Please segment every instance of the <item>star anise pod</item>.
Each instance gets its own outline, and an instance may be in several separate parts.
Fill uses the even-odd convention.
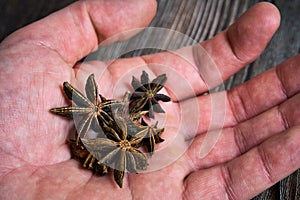
[[[114,171],[114,178],[119,187],[122,187],[124,175],[125,171],[136,173],[140,170],[145,170],[148,164],[147,157],[143,152],[138,149],[145,146],[147,152],[152,155],[154,151],[155,144],[165,141],[160,137],[164,130],[157,128],[157,123],[149,126],[142,117],[147,114],[150,118],[154,118],[154,112],[162,113],[164,111],[158,103],[160,100],[165,102],[170,101],[169,97],[163,94],[157,94],[163,87],[167,79],[165,73],[150,81],[147,73],[143,71],[140,83],[134,76],[131,84],[135,90],[130,96],[130,92],[126,92],[122,101],[111,99],[107,99],[98,93],[98,88],[92,73],[88,78],[85,87],[86,97],[68,82],[63,82],[63,90],[66,95],[73,103],[73,105],[50,109],[53,113],[74,119],[77,130],[75,137],[77,139],[68,139],[67,142],[70,146],[72,157],[80,161],[84,167],[102,175],[106,174],[110,168]],[[87,137],[87,133],[91,127],[97,134],[94,138]],[[100,96],[100,101],[97,97]]]
[[[154,79],[153,79],[150,83],[148,74],[144,71],[143,70],[141,77],[141,82],[139,82],[134,76],[131,83],[131,84],[135,91],[132,94],[130,98],[130,102],[129,107],[130,113],[136,113],[142,111],[148,111],[147,115],[151,118],[154,118],[154,112],[160,113],[164,113],[164,111],[157,101],[160,101],[167,102],[171,100],[167,95],[161,94],[157,94],[163,87],[167,79],[166,74],[159,75],[159,76]]]
[[[91,126],[95,129],[99,129],[104,124],[109,125],[114,122],[114,120],[111,115],[111,110],[113,106],[119,106],[122,102],[115,100],[108,100],[103,97],[100,94],[101,104],[98,100],[98,88],[94,78],[94,74],[91,74],[88,78],[85,87],[86,97],[79,91],[70,84],[71,83],[65,82],[63,84],[63,90],[66,95],[75,105],[65,106],[67,107],[54,108],[50,110],[52,113],[68,117],[75,119],[75,121],[80,120],[76,124],[76,128],[78,133],[77,142],[79,138],[85,137],[87,133]]]
[[[73,158],[81,162],[83,167],[91,170],[96,173],[100,175],[104,175],[108,173],[108,166],[98,164],[98,160],[87,150],[79,138],[79,140],[78,144],[75,139],[69,139],[68,138],[67,143],[70,147],[72,159]]]
[[[114,179],[121,189],[122,188],[123,182],[124,174],[126,170],[132,173],[137,173],[137,170],[142,170],[146,169],[147,165],[147,158],[144,153],[139,150],[138,148],[146,133],[144,132],[132,133],[132,134],[128,132],[134,129],[128,129],[127,124],[125,119],[121,117],[116,114],[115,119],[119,129],[108,127],[103,128],[108,132],[110,132],[106,134],[112,136],[109,138],[101,138],[89,139],[83,138],[82,141],[85,146],[91,153],[95,157],[99,160],[98,164],[109,166],[114,169]]]
[[[165,140],[160,137],[164,130],[164,128],[161,129],[157,128],[158,121],[154,125],[150,126],[142,119],[141,126],[140,125],[141,129],[140,131],[145,132],[145,136],[143,139],[143,144],[145,144],[147,148],[147,151],[151,156],[154,152],[154,147],[156,143],[160,143],[164,141]]]

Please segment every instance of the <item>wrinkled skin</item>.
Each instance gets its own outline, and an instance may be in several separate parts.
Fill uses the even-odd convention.
[[[63,96],[59,88],[64,81],[74,81],[79,69],[90,71],[100,70],[109,63],[91,63],[78,66],[76,62],[96,48],[99,42],[117,33],[134,28],[148,26],[156,11],[156,1],[85,1],[74,4],[12,34],[1,43],[0,52],[0,86],[1,111],[0,128],[0,199],[89,199],[183,199],[247,199],[256,195],[299,168],[300,164],[300,111],[299,107],[300,99],[300,57],[297,56],[241,85],[225,93],[226,101],[226,115],[221,135],[214,148],[205,158],[199,158],[198,153],[209,123],[211,110],[208,96],[197,96],[197,102],[202,105],[199,115],[201,119],[195,139],[187,151],[174,163],[157,171],[143,174],[125,175],[123,189],[119,189],[113,180],[111,175],[102,177],[93,175],[90,171],[82,169],[77,161],[70,159],[70,152],[65,141],[73,126],[71,121],[51,114],[49,108],[67,105],[68,101]],[[261,52],[279,26],[280,18],[278,10],[269,3],[260,3],[250,9],[228,29],[201,44],[214,60],[224,80],[255,59]],[[153,62],[171,66],[190,81],[195,92],[199,94],[206,92],[203,81],[192,77],[193,69],[188,63],[170,53],[161,53],[155,55],[119,60],[110,65],[104,80],[99,81],[101,93],[106,96],[120,76],[131,68]],[[168,140],[168,130],[177,125],[179,109],[177,103],[172,103],[165,111],[170,114],[166,124],[166,132],[163,138]]]

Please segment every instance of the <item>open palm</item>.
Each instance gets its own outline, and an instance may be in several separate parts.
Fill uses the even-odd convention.
[[[123,189],[119,189],[110,175],[101,177],[94,175],[88,170],[82,169],[77,161],[70,159],[70,151],[65,141],[73,125],[70,121],[53,115],[49,112],[50,108],[63,106],[68,103],[58,88],[65,81],[72,81],[79,76],[79,71],[95,72],[105,68],[109,63],[91,63],[80,65],[75,63],[96,48],[99,42],[122,31],[145,26],[150,22],[155,13],[156,7],[155,1],[139,1],[138,3],[124,0],[103,2],[91,1],[78,2],[14,33],[1,43],[0,55],[1,63],[0,73],[1,88],[0,97],[1,101],[0,138],[0,199],[78,199],[192,199],[249,199],[299,168],[300,164],[299,104],[300,100],[299,91],[300,57],[296,57],[240,86],[226,92],[217,93],[211,95],[224,95],[226,113],[222,133],[214,147],[205,158],[200,157],[199,152],[210,123],[211,110],[209,95],[200,96],[193,99],[202,106],[198,114],[201,118],[198,130],[194,133],[190,133],[189,122],[183,124],[184,136],[197,135],[185,153],[172,164],[154,172],[125,175]],[[213,59],[224,80],[256,58],[264,48],[278,27],[280,18],[277,10],[271,4],[261,3],[253,7],[228,29],[209,40],[201,44]],[[201,94],[207,91],[204,82],[192,75],[196,72],[191,64],[172,53],[165,52],[155,55],[119,60],[109,65],[104,80],[99,80],[100,92],[107,96],[122,75],[137,66],[146,66],[153,63],[170,66],[189,81],[195,93]],[[166,106],[168,117],[166,123],[166,131],[163,136],[167,140],[180,121],[178,101]],[[188,104],[191,99],[183,100],[178,99],[182,106]],[[194,123],[195,116],[191,116],[190,123]]]

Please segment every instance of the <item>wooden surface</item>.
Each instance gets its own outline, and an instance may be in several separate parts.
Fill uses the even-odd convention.
[[[260,0],[158,0],[158,12],[155,18],[151,24],[151,26],[168,28],[176,30],[189,36],[198,41],[202,41],[212,37],[217,33],[225,29],[240,15],[252,5]],[[300,22],[299,18],[300,0],[275,0],[270,2],[274,3],[280,9],[282,17],[281,27],[280,28],[262,55],[254,62],[228,80],[225,84],[226,89],[233,87],[253,77],[291,57],[299,53],[300,47]],[[49,1],[43,0],[0,0],[1,11],[0,16],[0,41],[13,31],[25,25],[43,17],[50,13],[63,7],[75,0],[53,0]],[[262,199],[266,200],[273,199],[300,199],[300,169],[290,176],[275,185],[254,198],[255,200]],[[186,41],[181,41],[182,46],[190,44]],[[144,52],[138,51],[134,55],[138,55]]]

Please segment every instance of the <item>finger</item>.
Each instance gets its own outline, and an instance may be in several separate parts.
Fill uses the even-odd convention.
[[[220,130],[216,130],[206,133],[209,135],[215,136],[220,133],[219,137],[217,137],[215,143],[206,139],[208,137],[203,134],[196,137],[186,154],[187,160],[192,160],[191,165],[191,170],[193,170],[210,167],[214,165],[226,162],[242,154],[271,137],[279,134],[293,127],[300,125],[300,112],[297,108],[300,103],[300,94],[297,95],[288,100],[280,105],[273,108],[257,116],[235,126],[226,128],[221,131]],[[206,156],[203,158],[203,152],[206,151]]]
[[[189,107],[198,108],[200,117],[197,134],[205,133],[209,130],[225,127],[232,127],[239,123],[247,120],[262,113],[271,108],[278,105],[300,92],[300,67],[299,69],[300,61],[300,55],[298,55],[284,62],[275,68],[273,68],[254,78],[226,92],[221,92],[197,97],[197,103],[192,99],[181,102],[181,107],[186,109]],[[183,125],[188,129],[193,124],[195,124],[194,116],[187,115],[187,123]]]
[[[256,115],[280,103],[294,95],[300,91],[300,82],[299,80],[300,70],[299,66],[300,62],[300,57],[299,55],[283,63],[277,67],[272,69],[248,82],[235,88],[228,93],[228,97],[229,103],[231,107],[231,111],[236,121],[239,122],[243,121]]]
[[[226,164],[204,170],[201,170],[191,174],[186,180],[186,190],[185,194],[192,199],[192,197],[204,196],[208,198],[214,196],[223,196],[229,199],[249,199],[258,194],[293,172],[300,167],[300,159],[299,155],[300,151],[300,133],[299,135],[300,127],[296,126],[281,134],[273,137],[241,156],[231,161]]]
[[[256,58],[258,54],[262,51],[278,27],[280,18],[277,10],[273,5],[264,3],[255,6],[244,14],[239,20],[229,28],[212,39],[202,44],[205,49],[198,45],[191,47],[187,47],[171,52],[166,52],[129,59],[124,59],[110,63],[109,70],[111,77],[115,80],[120,80],[126,75],[131,78],[133,74],[140,74],[142,70],[152,71],[156,76],[163,73],[167,74],[168,80],[166,84],[168,90],[174,100],[182,99],[202,93],[208,89],[212,88],[217,85],[251,61]],[[249,55],[249,57],[243,59],[236,57],[236,53]],[[203,79],[200,78],[198,71],[200,72]],[[120,64],[123,63],[130,63],[130,65]],[[264,36],[257,34],[263,32]],[[239,47],[240,51],[233,49]],[[243,40],[252,41],[247,43]],[[218,64],[215,67],[214,63]]]
[[[14,47],[21,42],[26,42],[26,46],[21,45],[19,51],[24,51],[32,47],[32,51],[36,49],[41,49],[46,48],[50,52],[54,52],[68,64],[72,65],[92,51],[96,49],[99,43],[107,38],[119,33],[130,29],[144,27],[152,20],[156,10],[156,1],[139,1],[124,0],[120,1],[79,1],[65,8],[14,33],[5,40],[2,44],[2,48],[5,49],[12,45]],[[121,40],[126,38],[117,38]]]
[[[142,57],[146,63],[153,63],[173,69],[182,76],[182,80],[188,80],[196,94],[200,94],[207,90],[216,86],[246,65],[253,61],[262,51],[277,29],[280,21],[280,15],[277,9],[272,4],[266,3],[259,3],[250,9],[243,15],[232,25],[226,30],[217,35],[211,39],[206,41],[201,44],[206,52],[203,51],[200,46],[188,47],[172,52],[166,52],[153,55],[149,55]],[[179,96],[187,97],[188,94],[183,90]],[[180,81],[178,81],[173,83],[180,87]],[[198,71],[202,75],[202,81],[199,77]],[[217,65],[213,66],[213,61]]]

